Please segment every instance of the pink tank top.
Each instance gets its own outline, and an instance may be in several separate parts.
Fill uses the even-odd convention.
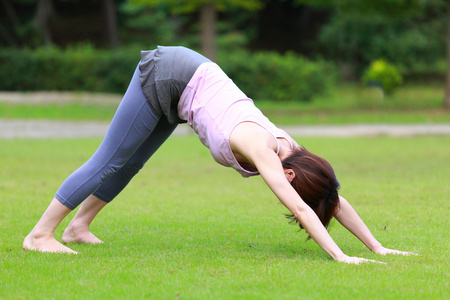
[[[211,154],[217,163],[222,165],[233,168],[239,172],[242,176],[247,177],[257,175],[260,173],[246,170],[238,163],[231,149],[229,138],[232,131],[239,123],[249,121],[257,124],[264,128],[275,137],[278,144],[278,138],[284,138],[289,140],[284,131],[280,130],[264,116],[258,108],[254,106],[253,101],[246,96],[221,69],[216,63],[208,62],[200,65],[182,93],[178,106],[178,112],[181,119],[186,120],[196,133],[203,144],[210,149]]]

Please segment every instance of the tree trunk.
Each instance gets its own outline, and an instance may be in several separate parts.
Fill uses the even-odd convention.
[[[53,9],[52,0],[37,0],[36,9],[34,19],[36,25],[41,32],[44,39],[44,44],[48,47],[52,45],[52,37],[50,28],[49,23],[50,19],[53,14]]]
[[[0,37],[1,37],[8,43],[6,44],[12,47],[18,47],[19,45],[17,41],[14,38],[2,24],[0,24]]]
[[[217,14],[215,6],[213,3],[206,3],[202,5],[201,10],[200,23],[201,21],[201,46],[202,54],[213,61],[215,61],[217,53],[216,40],[216,33],[215,29],[216,21],[216,14]]]
[[[116,14],[116,4],[114,0],[103,0],[103,7],[105,20],[106,34],[107,39],[111,47],[111,48],[115,49],[118,48],[119,44],[118,30]]]
[[[444,108],[449,109],[450,109],[450,0],[447,0],[447,38],[446,42],[447,60],[447,75],[446,90],[444,102]]]
[[[14,31],[16,31],[16,32],[20,29],[21,25],[20,21],[15,11],[13,6],[9,0],[3,0],[2,2],[6,13],[10,19],[12,23]]]

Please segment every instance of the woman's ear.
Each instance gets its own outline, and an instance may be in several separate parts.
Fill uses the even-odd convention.
[[[289,183],[291,183],[293,179],[294,179],[296,175],[294,171],[291,169],[284,169],[284,172],[287,179]]]

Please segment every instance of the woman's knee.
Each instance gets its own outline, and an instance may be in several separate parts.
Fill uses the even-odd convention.
[[[143,168],[144,164],[140,163],[137,163],[129,162],[123,166],[120,171],[124,176],[130,179],[132,178]]]

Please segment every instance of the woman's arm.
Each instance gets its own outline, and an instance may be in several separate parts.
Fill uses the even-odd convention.
[[[256,166],[261,176],[269,187],[277,197],[294,215],[300,222],[312,239],[316,241],[323,250],[331,256],[334,260],[349,263],[358,263],[370,261],[375,262],[375,261],[357,257],[350,257],[344,254],[330,236],[314,212],[301,198],[288,181],[286,177],[280,161],[277,155],[269,148],[260,149],[251,155],[253,164]]]
[[[291,185],[285,175],[280,159],[275,152],[278,147],[276,140],[261,127],[253,123],[242,123],[236,126],[230,137],[230,145],[236,157],[249,163],[255,166],[258,170],[263,179],[277,197],[293,214],[301,223],[307,232],[334,260],[349,263],[357,263],[369,261],[365,259],[356,257],[350,257],[344,254],[332,239],[312,209],[303,201],[299,195]]]
[[[352,207],[347,200],[340,196],[339,197],[340,201],[339,210],[335,215],[335,218],[346,228],[360,240],[372,251],[383,255],[388,254],[396,254],[409,255],[413,253],[389,249],[383,247],[381,243],[377,241],[368,228]]]

